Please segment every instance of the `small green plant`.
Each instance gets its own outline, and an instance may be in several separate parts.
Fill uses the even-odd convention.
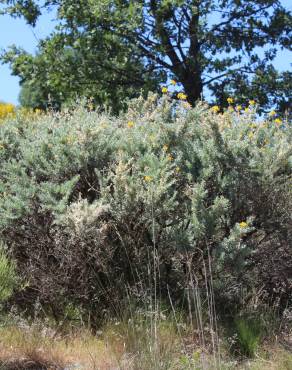
[[[263,332],[261,323],[259,319],[254,318],[250,318],[240,317],[235,320],[235,326],[237,337],[237,343],[239,350],[242,355],[250,357],[254,357],[260,342]]]
[[[17,283],[17,276],[15,270],[15,266],[14,262],[10,261],[5,251],[4,247],[0,242],[0,303],[3,302],[9,298],[12,294],[14,288],[16,287]]]

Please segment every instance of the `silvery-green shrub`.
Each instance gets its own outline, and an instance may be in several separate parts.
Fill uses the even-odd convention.
[[[0,126],[0,216],[1,238],[6,242],[18,263],[19,271],[29,283],[28,294],[22,296],[28,302],[37,298],[58,317],[64,304],[69,301],[92,313],[118,310],[122,300],[130,294],[147,300],[153,290],[157,290],[160,298],[172,296],[174,300],[183,300],[192,274],[198,286],[205,286],[205,280],[212,274],[217,295],[232,299],[244,285],[264,286],[268,297],[278,294],[287,298],[291,292],[288,275],[284,282],[281,275],[292,266],[289,243],[291,236],[291,127],[287,121],[278,126],[271,118],[262,121],[252,109],[249,113],[228,112],[217,115],[202,103],[191,109],[183,103],[152,95],[146,100],[140,98],[131,102],[127,112],[116,117],[111,114],[89,110],[81,104],[73,110],[43,115],[32,121],[19,116]],[[278,270],[270,281],[266,274],[275,256]],[[281,253],[285,256],[283,265]]]

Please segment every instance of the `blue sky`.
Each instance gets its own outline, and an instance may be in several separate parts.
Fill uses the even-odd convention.
[[[41,16],[35,28],[29,26],[21,19],[14,19],[9,16],[0,16],[0,50],[5,49],[10,45],[14,44],[25,49],[27,51],[33,53],[36,51],[38,40],[44,38],[53,30],[54,25],[52,12]],[[19,80],[16,76],[11,76],[11,72],[8,66],[0,64],[0,101],[10,102],[16,104],[18,103],[19,85]],[[292,53],[285,51],[280,51],[274,63],[279,70],[284,70],[291,69]],[[291,9],[292,7],[290,0],[282,0],[282,3]]]
[[[52,20],[52,13],[41,16],[35,28],[29,27],[23,19],[14,19],[7,15],[3,16],[0,15],[0,49],[7,49],[10,45],[14,44],[25,49],[27,51],[33,53],[36,51],[38,40],[47,36],[54,28],[54,23]],[[8,65],[0,65],[0,101],[10,102],[16,104],[18,103],[19,85],[19,80],[16,76],[11,76],[11,72]]]

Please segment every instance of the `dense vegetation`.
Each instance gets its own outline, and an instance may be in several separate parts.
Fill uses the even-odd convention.
[[[172,78],[178,82],[178,92],[183,90],[192,106],[204,95],[216,99],[222,107],[226,105],[226,99],[230,94],[238,97],[240,103],[252,96],[259,104],[258,110],[267,111],[273,107],[283,114],[290,110],[291,96],[291,71],[277,71],[274,62],[279,50],[291,50],[291,11],[279,0],[184,0],[141,0],[137,1],[103,0],[30,1],[16,0],[1,0],[2,12],[17,17],[22,17],[33,27],[42,13],[51,10],[56,27],[50,36],[40,41],[36,55],[29,54],[24,50],[15,46],[2,55],[2,60],[10,64],[14,74],[20,77],[23,88],[20,97],[23,105],[35,108],[47,108],[49,99],[54,106],[59,107],[79,97],[93,97],[96,104],[106,104],[116,112],[124,107],[125,98],[132,98],[158,89],[159,85]]]
[[[25,287],[11,299],[20,306],[33,311],[35,300],[39,301],[47,313],[61,321],[69,307],[74,307],[96,327],[103,317],[119,315],[130,296],[135,304],[160,304],[171,301],[186,310],[191,296],[201,295],[201,300],[215,298],[217,308],[222,315],[237,313],[256,299],[258,303],[276,304],[280,310],[291,304],[291,185],[291,126],[272,115],[263,121],[257,120],[254,102],[243,112],[242,107],[231,108],[222,114],[202,104],[192,109],[185,101],[174,102],[166,95],[161,99],[151,94],[147,100],[140,98],[131,102],[128,111],[117,117],[91,110],[90,103],[72,110],[38,115],[34,121],[20,113],[0,126],[0,216],[1,238],[14,260]]]
[[[6,370],[24,369],[145,370],[251,369],[290,370],[292,365],[291,347],[292,329],[292,193],[291,181],[292,147],[291,107],[292,75],[290,71],[278,71],[274,64],[279,51],[291,51],[292,12],[279,0],[134,0],[45,0],[0,0],[0,13],[24,19],[33,28],[45,12],[51,11],[56,29],[45,39],[40,40],[36,54],[30,54],[14,45],[0,55],[1,63],[9,63],[13,74],[21,78],[20,107],[0,102],[0,368]]]

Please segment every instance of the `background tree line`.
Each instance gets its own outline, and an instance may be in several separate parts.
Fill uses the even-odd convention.
[[[275,107],[282,112],[288,111],[291,101],[292,71],[277,71],[273,63],[279,51],[285,49],[291,50],[291,40],[292,18],[291,11],[278,0],[243,1],[239,0],[156,0],[53,0],[41,1],[33,0],[1,0],[2,13],[7,13],[14,17],[23,17],[33,27],[42,13],[50,9],[56,12],[57,24],[53,33],[39,43],[36,55],[32,55],[14,45],[2,55],[2,61],[10,64],[13,74],[20,77],[22,88],[19,101],[25,106],[45,108],[49,100],[56,106],[75,100],[77,96],[93,97],[97,104],[104,104],[118,111],[124,106],[125,99],[156,90],[170,78],[178,82],[178,88],[185,92],[191,105],[203,97],[224,107],[228,96],[233,94],[239,101],[254,98],[263,111]]]

